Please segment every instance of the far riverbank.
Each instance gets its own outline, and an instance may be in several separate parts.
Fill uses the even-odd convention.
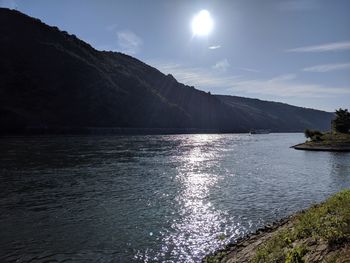
[[[342,133],[332,133],[334,132],[321,133],[317,132],[316,134],[311,136],[311,140],[295,145],[291,147],[297,150],[320,151],[324,151],[345,152],[350,152],[350,134]]]

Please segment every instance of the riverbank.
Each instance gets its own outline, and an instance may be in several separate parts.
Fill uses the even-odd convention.
[[[303,143],[292,146],[292,148],[298,150],[317,151],[325,151],[344,152],[350,152],[350,144],[332,145],[325,145],[321,143]]]
[[[332,133],[328,132],[321,135],[322,136],[317,136],[317,138],[312,138],[312,140],[299,144],[293,146],[291,147],[297,150],[320,151],[329,151],[346,152],[350,152],[350,134],[334,133]]]
[[[207,263],[221,263],[225,262],[229,263],[254,262],[258,263],[267,262],[286,262],[290,263],[307,262],[342,262],[340,263],[350,262],[350,189],[339,192],[331,197],[323,203],[312,207],[275,223],[257,231],[257,232],[239,240],[234,244],[229,245],[224,249],[206,257],[203,261]]]

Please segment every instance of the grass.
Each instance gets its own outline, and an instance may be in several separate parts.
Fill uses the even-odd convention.
[[[223,251],[221,252],[214,254],[216,255],[211,255],[207,256],[204,260],[204,263],[220,263],[222,259],[226,256],[227,253]]]
[[[329,132],[325,132],[327,133],[322,133],[320,136],[313,137],[311,141],[308,141],[305,143],[310,144],[316,144],[314,143],[328,145],[347,144],[350,144],[350,134],[348,133],[341,133]]]
[[[320,205],[312,207],[305,212],[297,215],[293,222],[293,227],[279,231],[271,238],[261,245],[260,245],[252,262],[256,263],[271,262],[300,263],[306,262],[305,257],[309,252],[312,253],[312,248],[317,244],[323,243],[327,245],[327,248],[332,249],[341,246],[350,242],[350,190],[344,190],[336,194]]]

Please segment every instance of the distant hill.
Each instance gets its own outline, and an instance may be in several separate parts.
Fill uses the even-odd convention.
[[[165,75],[158,70],[130,56],[115,52],[100,52],[74,36],[14,10],[0,8],[0,133],[22,132],[34,128],[42,128],[46,129],[99,127],[108,128],[116,127],[131,128],[188,129],[210,129],[220,132],[246,132],[251,129],[268,128],[274,131],[302,131],[306,128],[327,130],[334,114],[321,111],[296,107],[284,104],[237,97],[212,95],[180,83],[171,75]]]
[[[315,129],[326,130],[330,130],[330,123],[335,114],[322,111],[303,108],[290,105],[284,103],[276,102],[264,101],[257,99],[246,98],[234,96],[228,96],[216,95],[216,97],[226,104],[231,106],[234,109],[243,111],[255,125],[253,126],[263,129],[270,129],[274,131],[288,132],[289,131],[304,131],[306,127],[314,127]]]

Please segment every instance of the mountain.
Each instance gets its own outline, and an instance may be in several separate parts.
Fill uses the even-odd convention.
[[[260,129],[270,129],[274,131],[286,132],[291,131],[304,131],[306,127],[313,127],[313,129],[325,130],[329,130],[331,121],[334,117],[334,113],[329,113],[322,111],[293,106],[284,103],[276,102],[264,101],[257,99],[246,98],[234,96],[230,96],[216,95],[216,97],[226,104],[237,110],[243,111],[254,125]]]
[[[53,129],[64,128],[108,127],[178,129],[209,129],[221,132],[245,132],[255,128],[269,128],[275,131],[301,131],[307,128],[328,129],[334,114],[321,111],[296,107],[284,104],[230,96],[219,96],[210,94],[180,83],[171,75],[165,75],[158,70],[130,56],[116,52],[98,51],[76,37],[17,11],[0,8],[0,124],[0,133],[22,132],[37,128]]]

